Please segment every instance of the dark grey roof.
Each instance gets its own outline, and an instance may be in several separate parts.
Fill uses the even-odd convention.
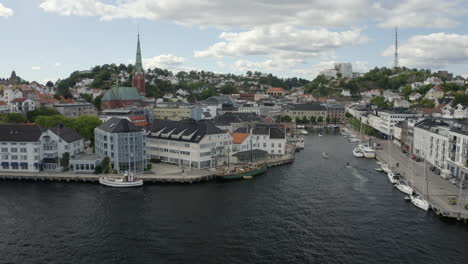
[[[61,139],[68,143],[74,142],[80,140],[84,138],[74,130],[67,127],[64,127],[59,129],[56,127],[54,128],[53,128],[48,129],[54,133],[54,134],[59,135]]]
[[[309,103],[305,104],[294,104],[290,106],[292,106],[292,110],[299,111],[326,111],[326,107],[321,104],[317,103]]]
[[[253,122],[259,122],[264,123],[264,120],[254,113],[225,113],[225,114],[217,116],[214,120],[215,125],[222,125],[220,126],[229,125],[234,123]]]
[[[281,139],[285,138],[285,134],[283,129],[282,129],[276,125],[275,125],[258,124],[253,127],[252,132],[253,135],[266,135],[270,134],[270,138],[277,139]],[[236,133],[248,133],[248,130],[249,131],[247,127],[240,127],[233,132]]]
[[[179,121],[167,120],[162,120],[158,119],[153,121],[150,137],[159,138],[178,141],[193,142],[198,143],[207,135],[220,134],[227,133],[223,130],[218,128],[209,121],[205,120],[196,121],[194,120],[183,120]]]
[[[6,142],[10,141],[17,142],[35,142],[39,140],[42,134],[46,130],[37,125],[13,124],[0,124],[0,141]]]
[[[213,116],[209,113],[211,112],[203,112],[204,117],[205,117],[209,118]]]
[[[224,104],[229,105],[236,106],[236,103],[230,98],[226,96],[213,96],[205,100],[205,103],[210,104]]]
[[[133,124],[133,123],[126,119],[122,118],[123,119],[120,118],[112,117],[104,123],[99,126],[98,129],[111,133],[121,133],[138,132],[142,130]]]
[[[430,119],[425,119],[415,124],[415,127],[421,128],[426,130],[430,130],[433,127],[443,126],[444,127],[449,127],[449,124],[440,120]]]

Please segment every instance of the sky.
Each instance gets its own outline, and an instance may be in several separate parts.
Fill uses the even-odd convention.
[[[137,35],[139,30],[144,68],[158,67],[176,71],[202,70],[223,73],[242,74],[249,70],[275,74],[281,77],[300,77],[312,80],[321,70],[331,68],[335,62],[351,62],[355,72],[364,72],[375,67],[392,67],[394,59],[395,27],[398,26],[399,65],[414,68],[429,68],[433,70],[448,70],[456,74],[468,77],[468,0],[231,0],[0,0],[0,78],[10,77],[12,69],[25,80],[43,82],[68,77],[74,70],[85,70],[97,65],[116,63],[133,63],[135,58]]]

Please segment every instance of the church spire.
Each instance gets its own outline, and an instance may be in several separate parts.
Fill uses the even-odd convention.
[[[138,34],[137,50],[136,54],[135,69],[135,73],[143,73],[142,57],[141,54],[140,44],[139,33]]]

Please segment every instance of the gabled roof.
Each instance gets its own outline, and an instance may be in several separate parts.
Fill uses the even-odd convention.
[[[152,125],[151,132],[150,136],[154,138],[159,138],[163,139],[179,141],[192,142],[198,143],[207,135],[222,134],[226,133],[225,131],[220,129],[215,126],[210,122],[205,120],[198,121],[192,120],[183,120],[179,121],[169,120],[154,120]]]
[[[144,99],[138,92],[136,88],[132,87],[122,87],[114,86],[103,95],[102,101],[124,100],[132,100],[143,101]]]
[[[74,142],[80,140],[84,138],[74,130],[67,127],[60,128],[54,127],[56,128],[50,128],[49,130],[60,137],[63,140],[68,143]]]
[[[16,99],[12,100],[12,102],[16,102],[21,103],[27,100],[27,98],[14,98]]]
[[[7,103],[3,101],[0,101],[0,105],[7,105]]]
[[[122,133],[139,132],[142,130],[136,126],[131,122],[124,118],[122,118],[113,117],[109,119],[104,123],[97,127],[98,129],[111,133]]]
[[[232,134],[233,142],[233,144],[241,144],[245,141],[244,140],[248,138],[249,134],[247,133],[236,133],[236,132]]]
[[[268,89],[267,92],[286,92],[285,89],[284,89],[280,87],[272,87]]]
[[[222,115],[220,115],[215,117],[214,121],[216,125],[221,126],[226,126],[231,124],[235,124],[247,122],[259,122],[264,123],[264,120],[260,118],[257,114],[253,113],[226,113]]]
[[[16,142],[37,142],[40,138],[45,129],[44,129],[37,125],[12,124],[0,124],[0,141],[5,142],[11,141]]]

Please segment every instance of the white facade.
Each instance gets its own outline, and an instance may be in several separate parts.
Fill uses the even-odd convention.
[[[425,159],[434,166],[442,169],[446,167],[446,162],[449,144],[449,126],[435,126],[428,128],[430,129],[420,127],[418,124],[414,128],[414,145],[413,143],[414,154]]]
[[[180,141],[176,138],[172,138],[168,135],[167,139],[151,137],[158,135],[153,131],[148,138],[147,147],[148,156],[152,159],[159,159],[164,162],[171,163],[193,168],[204,168],[220,166],[227,163],[227,156],[231,151],[231,137],[228,132],[219,134],[205,135],[200,142],[188,142]]]
[[[353,76],[352,68],[352,64],[350,63],[335,63],[334,68],[335,66],[335,70],[339,73],[341,73],[341,77],[344,78],[352,78]]]
[[[0,142],[0,152],[1,158],[0,167],[0,171],[30,172],[38,172],[40,168],[39,164],[40,164],[42,157],[42,148],[41,141],[40,140],[33,142]]]

